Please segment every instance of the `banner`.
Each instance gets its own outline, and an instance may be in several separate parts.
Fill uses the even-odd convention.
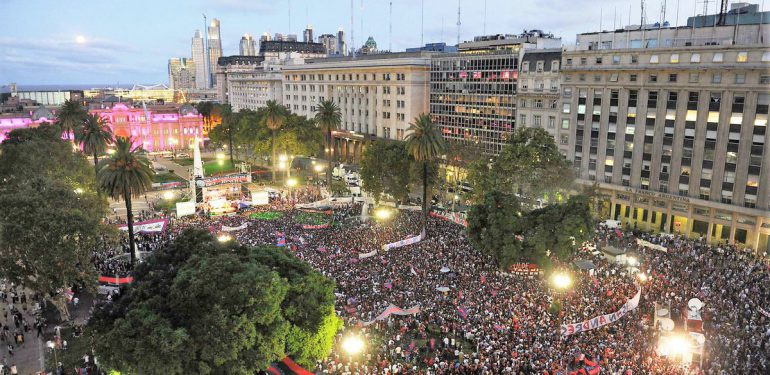
[[[362,253],[358,254],[358,258],[361,259],[363,259],[371,257],[375,255],[376,255],[377,251],[376,249],[372,251],[367,253]]]
[[[639,288],[637,294],[631,299],[626,302],[621,309],[613,313],[599,316],[593,318],[579,323],[565,324],[561,324],[561,335],[566,336],[590,330],[596,329],[615,322],[625,316],[629,312],[638,307],[641,295],[641,288]]]
[[[467,227],[467,221],[465,217],[459,213],[443,212],[445,213],[430,212],[430,216],[431,216],[445,220]]]
[[[382,313],[372,320],[367,322],[362,322],[363,326],[368,326],[379,320],[383,320],[392,315],[413,315],[419,313],[420,309],[419,304],[413,307],[408,309],[402,309],[392,304],[390,304]]]
[[[245,222],[240,225],[240,226],[235,227],[225,226],[227,225],[222,225],[222,229],[220,230],[227,232],[240,230],[244,229],[248,226],[248,222]]]
[[[637,245],[648,248],[658,250],[663,252],[667,252],[667,248],[663,246],[659,245],[640,239],[637,238],[636,241]]]
[[[113,284],[127,284],[132,282],[133,281],[133,277],[129,276],[127,277],[123,277],[119,278],[106,276],[100,276],[99,278],[99,282]]]
[[[157,220],[152,220],[140,222],[134,222],[133,227],[135,233],[158,233],[164,231],[168,222],[168,219],[159,219]],[[125,224],[118,227],[121,231],[122,230],[128,231],[128,226],[129,225]]]
[[[331,225],[330,223],[327,223],[323,224],[316,225],[308,224],[303,224],[300,226],[304,229],[322,229],[331,227]]]
[[[425,231],[424,228],[420,235],[415,236],[411,237],[392,243],[387,244],[382,246],[383,252],[393,248],[397,248],[416,243],[422,240],[425,235]]]

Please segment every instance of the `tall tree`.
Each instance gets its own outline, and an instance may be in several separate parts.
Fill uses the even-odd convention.
[[[93,169],[80,151],[74,151],[70,143],[62,140],[60,127],[42,123],[38,128],[18,129],[10,132],[8,138],[0,146],[0,244],[0,277],[17,285],[24,285],[52,299],[66,320],[67,312],[63,294],[64,288],[77,284],[92,286],[97,276],[91,258],[97,246],[102,230],[100,219],[107,213],[107,202],[97,195]]]
[[[150,162],[139,147],[133,149],[130,138],[117,137],[115,141],[116,152],[101,163],[98,169],[97,177],[99,188],[114,199],[124,199],[126,207],[130,257],[131,265],[135,265],[135,243],[133,227],[132,197],[139,196],[144,193],[150,188],[154,171],[150,166]]]
[[[87,115],[86,109],[77,100],[67,99],[58,111],[58,124],[62,133],[66,135],[68,139],[71,133],[74,133],[84,122]]]
[[[129,373],[168,374],[255,374],[265,370],[270,364],[290,355],[299,365],[310,366],[328,355],[337,332],[342,325],[334,310],[334,283],[286,251],[272,247],[251,248],[234,244],[219,244],[204,230],[188,230],[157,251],[136,269],[134,285],[112,303],[98,306],[89,325],[93,328],[96,354],[106,366]]]
[[[324,100],[317,104],[315,118],[316,122],[324,133],[326,145],[325,148],[328,165],[327,172],[327,186],[331,187],[331,180],[334,157],[332,132],[340,126],[341,122],[341,113],[339,108],[333,100]]]
[[[227,137],[229,153],[230,162],[234,167],[233,160],[234,160],[233,155],[234,150],[233,143],[234,133],[238,130],[236,130],[238,123],[238,117],[233,115],[232,108],[229,104],[220,104],[220,110],[222,121],[219,127],[224,127]]]
[[[271,131],[272,139],[271,148],[272,180],[276,182],[276,143],[277,133],[283,125],[286,118],[286,108],[274,100],[270,100],[266,104],[264,111],[264,120],[266,125]]]
[[[98,155],[105,152],[109,144],[114,142],[113,132],[111,128],[102,117],[97,114],[88,114],[82,127],[75,132],[75,141],[82,147],[83,151],[86,155],[93,155],[95,172],[98,172]]]
[[[428,193],[428,188],[429,184],[428,175],[430,164],[436,163],[438,158],[444,153],[446,145],[439,130],[432,121],[429,115],[425,114],[421,114],[411,123],[408,131],[410,132],[405,139],[407,151],[419,163],[421,163],[422,173],[423,219],[423,225],[427,225],[427,219],[430,207],[430,202],[431,198]]]
[[[411,158],[406,151],[404,142],[384,140],[376,140],[368,145],[363,154],[360,165],[363,188],[374,196],[375,201],[379,201],[383,193],[388,194],[398,202],[402,202],[407,198],[409,190]]]
[[[213,107],[213,102],[203,101],[196,104],[196,108],[198,112],[203,118],[204,124],[208,128],[211,124],[211,119]]]

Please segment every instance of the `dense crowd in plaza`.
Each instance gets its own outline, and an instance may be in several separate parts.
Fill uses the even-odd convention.
[[[768,265],[731,246],[715,247],[691,240],[611,230],[598,225],[593,243],[600,247],[610,245],[638,252],[646,279],[642,282],[623,265],[610,263],[584,246],[566,263],[555,262],[555,268],[569,270],[575,282],[568,291],[558,292],[541,276],[530,277],[499,272],[493,260],[474,250],[459,225],[430,217],[425,241],[358,259],[360,255],[421,232],[421,214],[404,210],[390,220],[361,222],[351,218],[360,216],[361,204],[337,204],[332,218],[339,224],[331,229],[304,229],[296,221],[297,212],[287,200],[275,200],[271,205],[249,210],[238,215],[210,219],[198,216],[172,220],[164,234],[138,234],[140,251],[153,251],[188,227],[207,228],[218,234],[223,226],[236,227],[248,221],[247,228],[230,232],[241,245],[276,245],[279,236],[286,239],[287,248],[337,283],[337,311],[346,323],[338,341],[352,334],[362,336],[367,344],[365,352],[351,357],[336,345],[329,358],[319,363],[315,371],[337,374],[431,373],[436,374],[516,373],[587,374],[600,368],[603,373],[624,374],[684,374],[677,362],[656,355],[657,330],[653,328],[654,302],[670,303],[678,329],[688,300],[698,296],[705,304],[703,329],[707,339],[702,367],[695,366],[689,373],[724,374],[753,374],[770,372],[770,318],[760,313],[757,308],[770,306]],[[619,310],[642,287],[640,306],[618,321],[603,328],[564,337],[559,332],[560,323],[574,323]],[[419,305],[419,314],[393,317],[364,326],[391,304],[406,309]],[[577,258],[591,260],[595,265],[593,275],[570,266]],[[273,220],[252,219],[247,215],[260,211],[278,211],[284,214]],[[637,247],[636,236],[666,247],[669,252]],[[127,272],[126,263],[97,262],[101,270]],[[556,299],[562,304],[561,314],[549,309]]]

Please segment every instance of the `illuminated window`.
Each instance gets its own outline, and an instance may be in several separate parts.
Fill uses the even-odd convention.
[[[655,64],[659,63],[659,56],[657,55],[651,55],[650,58],[650,62],[651,64]]]
[[[679,54],[672,54],[670,57],[670,63],[679,63]]]
[[[693,63],[698,63],[701,61],[699,53],[693,53],[690,58],[690,62]]]
[[[746,52],[738,52],[736,59],[737,62],[746,62],[748,59],[748,53]]]
[[[723,53],[719,52],[715,53],[714,53],[713,57],[712,62],[723,62]]]
[[[763,62],[770,62],[770,52],[763,52],[763,54],[761,60]]]

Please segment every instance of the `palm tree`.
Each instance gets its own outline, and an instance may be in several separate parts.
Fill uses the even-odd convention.
[[[425,114],[420,114],[410,125],[408,131],[410,132],[405,139],[407,151],[418,162],[422,163],[423,211],[423,226],[427,225],[427,218],[430,207],[430,198],[428,194],[428,165],[433,162],[444,153],[446,146],[438,128],[432,121],[429,115]]]
[[[96,114],[88,114],[85,119],[84,125],[75,131],[75,140],[82,148],[84,153],[88,155],[92,153],[94,160],[94,166],[97,174],[98,172],[98,155],[105,152],[108,145],[114,142],[113,132],[104,119]]]
[[[338,128],[341,123],[341,115],[339,107],[331,100],[323,100],[318,105],[316,111],[315,119],[317,123],[321,128],[325,136],[326,157],[328,162],[327,175],[327,186],[331,189],[331,177],[334,153],[333,154],[332,137],[332,132]]]
[[[271,153],[272,175],[272,179],[274,183],[276,180],[276,136],[277,132],[283,125],[286,118],[286,108],[278,103],[274,100],[270,100],[266,104],[264,112],[264,117],[267,127],[271,130],[272,136],[272,143],[271,141],[272,149]]]
[[[102,161],[98,169],[97,180],[99,188],[114,199],[122,198],[125,202],[127,213],[127,220],[131,265],[135,264],[135,256],[132,205],[132,197],[141,195],[150,188],[154,172],[142,149],[138,147],[133,149],[131,139],[118,136],[115,140],[116,151],[113,155]]]
[[[58,124],[62,132],[69,138],[70,134],[75,132],[83,123],[87,114],[87,112],[79,102],[74,100],[66,100],[61,107],[58,113]]]

